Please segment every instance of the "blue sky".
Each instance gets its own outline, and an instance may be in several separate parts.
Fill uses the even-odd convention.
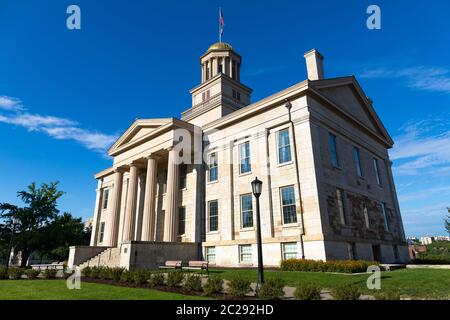
[[[92,175],[112,164],[105,154],[107,146],[137,118],[178,116],[191,105],[189,90],[200,82],[199,56],[218,38],[218,7],[223,6],[225,21],[224,40],[232,44],[243,57],[242,81],[254,89],[252,101],[256,101],[306,78],[303,53],[312,48],[317,48],[325,55],[325,77],[356,75],[367,94],[373,99],[376,110],[396,143],[391,153],[396,184],[407,235],[444,234],[443,221],[446,206],[450,206],[450,49],[448,15],[450,8],[448,1],[283,1],[108,1],[60,0],[34,1],[0,0],[0,202],[19,203],[15,193],[33,181],[38,183],[58,180],[66,193],[61,202],[61,209],[86,218],[93,214],[96,183]],[[81,30],[70,31],[66,27],[66,7],[75,3],[81,7]],[[372,3],[381,7],[382,30],[366,29],[366,9]]]

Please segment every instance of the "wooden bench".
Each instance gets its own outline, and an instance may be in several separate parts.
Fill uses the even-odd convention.
[[[159,267],[161,269],[182,269],[182,261],[180,260],[176,260],[174,261],[165,261],[165,263],[164,265]]]
[[[192,270],[198,270],[205,271],[209,274],[208,264],[210,264],[206,261],[189,261],[188,263],[188,267],[185,267],[185,269]]]

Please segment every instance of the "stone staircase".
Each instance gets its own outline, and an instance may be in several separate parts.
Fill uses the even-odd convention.
[[[118,267],[120,264],[120,249],[119,247],[116,247],[112,248],[108,248],[86,261],[78,266],[82,269],[89,266],[89,267],[98,266]]]

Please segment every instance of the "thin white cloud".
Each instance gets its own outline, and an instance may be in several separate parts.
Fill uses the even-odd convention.
[[[402,163],[394,166],[395,173],[402,175],[414,175],[428,173],[449,172],[450,168],[450,121],[442,118],[435,118],[433,119],[422,120],[415,122],[410,122],[401,128],[402,134],[394,138],[395,145],[390,154],[391,159]]]
[[[22,109],[7,108],[3,109],[16,112],[11,112],[4,114],[0,114],[0,122],[20,126],[30,131],[42,132],[55,139],[62,140],[73,140],[79,143],[88,149],[96,151],[104,155],[106,151],[114,142],[118,137],[115,135],[110,135],[99,132],[81,128],[77,122],[69,119],[47,115],[43,115],[21,112]]]
[[[444,68],[432,67],[416,66],[418,67],[400,68],[380,68],[368,69],[362,72],[359,76],[362,78],[374,79],[381,78],[394,78],[401,79],[405,85],[411,88],[422,90],[445,93],[450,93],[450,70]]]
[[[9,111],[18,111],[23,110],[23,108],[22,101],[19,99],[3,95],[4,96],[0,96],[0,109],[6,110]]]

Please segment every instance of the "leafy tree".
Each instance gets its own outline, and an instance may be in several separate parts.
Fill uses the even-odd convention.
[[[46,239],[51,239],[51,242],[46,243],[40,251],[40,252],[43,257],[55,260],[62,260],[68,257],[69,251],[69,246],[74,244],[81,245],[85,245],[89,244],[90,234],[90,230],[85,230],[83,223],[81,218],[74,218],[70,213],[64,212],[62,216],[57,216],[54,221],[43,230]]]
[[[446,220],[445,218],[445,227],[448,233],[450,233],[450,207],[447,208],[448,212],[448,216]]]
[[[18,195],[26,206],[20,207],[7,203],[0,203],[0,218],[4,220],[4,225],[8,226],[10,231],[14,220],[15,224],[14,246],[16,250],[22,252],[22,259],[21,266],[25,267],[30,254],[36,251],[45,254],[49,254],[55,250],[52,256],[63,257],[62,253],[68,252],[68,246],[78,244],[85,237],[83,224],[81,223],[81,219],[76,219],[66,212],[61,217],[57,208],[57,201],[64,193],[58,189],[58,182],[52,182],[48,184],[44,183],[38,188],[34,182],[28,186],[26,190],[19,191]]]

